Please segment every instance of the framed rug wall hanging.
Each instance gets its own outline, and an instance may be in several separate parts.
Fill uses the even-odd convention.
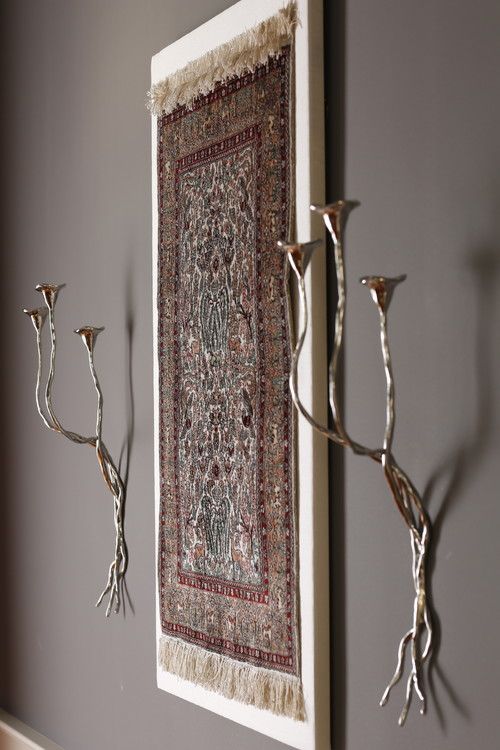
[[[308,205],[324,200],[322,0],[300,0],[283,6],[283,0],[242,0],[153,57],[149,102],[152,115],[153,207],[153,278],[157,588],[157,681],[160,688],[302,750],[315,750],[329,745],[328,502],[326,446],[305,421],[296,419],[288,385],[294,330],[293,306],[287,305],[286,258],[276,241],[291,239],[310,240],[320,232]],[[318,253],[308,279],[313,320],[300,365],[301,396],[319,419],[326,415],[325,271]]]

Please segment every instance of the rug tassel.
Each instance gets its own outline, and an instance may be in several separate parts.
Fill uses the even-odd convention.
[[[191,61],[187,65],[153,86],[148,93],[147,108],[156,116],[169,113],[179,106],[191,106],[198,96],[209,93],[216,83],[224,82],[234,76],[239,76],[252,71],[258,66],[266,63],[269,57],[278,55],[282,47],[292,41],[294,31],[299,22],[295,2],[291,2],[276,14],[250,29],[237,36],[232,40],[210,51],[198,59]]]
[[[299,678],[241,662],[216,653],[207,651],[176,638],[162,636],[159,645],[159,663],[163,669],[183,679],[216,692],[228,698],[263,709],[268,710],[275,714],[289,717],[297,721],[305,721],[305,712],[302,686]]]

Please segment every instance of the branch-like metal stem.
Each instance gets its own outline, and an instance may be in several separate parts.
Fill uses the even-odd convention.
[[[79,434],[64,428],[54,412],[52,401],[52,388],[55,375],[56,347],[56,336],[54,310],[54,305],[48,307],[48,313],[51,342],[51,348],[49,368],[49,372],[45,390],[45,398],[47,410],[57,431],[73,442],[80,444],[86,444],[95,445],[95,437],[85,437]]]
[[[335,432],[317,422],[304,406],[300,398],[298,391],[298,366],[300,357],[308,327],[308,310],[306,293],[304,279],[303,275],[297,273],[297,278],[301,312],[299,333],[295,347],[292,353],[290,377],[290,388],[292,399],[297,409],[312,427],[327,438],[341,445],[344,445],[343,438]]]
[[[395,390],[392,364],[387,331],[387,313],[385,309],[380,308],[380,336],[386,382],[386,423],[381,463],[388,483],[396,503],[397,507],[412,533],[418,536],[418,532],[415,527],[412,513],[401,495],[397,482],[393,463],[392,448],[395,420]]]
[[[47,428],[53,431],[59,432],[58,428],[54,424],[49,421],[42,408],[40,396],[41,379],[42,371],[42,352],[41,329],[37,328],[36,332],[37,352],[37,361],[38,361],[35,393],[36,399],[36,404],[38,412],[43,422]]]
[[[103,396],[102,392],[95,368],[93,354],[93,349],[88,349],[88,355],[89,367],[97,396],[96,428],[97,443],[100,443],[102,436],[102,422],[103,400]]]
[[[88,349],[89,366],[97,396],[96,435],[96,453],[103,476],[114,498],[115,551],[114,558],[109,567],[107,583],[95,606],[100,605],[104,598],[109,592],[109,600],[106,612],[107,617],[110,613],[115,601],[115,612],[119,612],[121,601],[121,590],[128,561],[128,555],[124,537],[123,518],[123,509],[125,493],[123,483],[107,449],[101,439],[102,431],[103,399],[102,392],[95,368],[93,354],[93,343]]]
[[[368,455],[376,460],[380,461],[380,451],[373,451],[351,440],[341,420],[336,389],[336,384],[338,364],[343,338],[343,323],[345,308],[345,289],[342,246],[340,242],[335,244],[339,283],[334,347],[329,366],[329,397],[335,429],[333,430],[320,424],[305,407],[300,397],[298,389],[298,365],[308,328],[308,306],[305,282],[305,274],[312,252],[319,243],[315,242],[303,243],[292,243],[278,242],[279,247],[287,252],[290,263],[297,280],[300,312],[298,337],[292,353],[290,377],[290,388],[292,399],[297,409],[313,428],[321,434],[339,445],[351,447],[356,454]]]
[[[403,636],[399,645],[396,670],[383,695],[380,703],[381,707],[387,702],[392,689],[402,676],[403,661],[406,649],[410,643],[411,655],[411,669],[407,684],[405,703],[399,718],[399,724],[403,725],[406,719],[414,689],[421,702],[421,714],[425,713],[426,701],[421,681],[421,667],[429,654],[432,642],[432,632],[431,619],[426,597],[425,571],[430,529],[430,523],[419,496],[405,475],[393,462],[392,449],[395,419],[395,390],[392,363],[387,330],[387,307],[379,303],[381,347],[386,378],[386,423],[382,461],[386,478],[397,506],[409,529],[412,552],[412,570],[415,592],[412,628]],[[420,645],[420,638],[423,631],[427,632],[427,643],[422,653]],[[418,527],[416,526],[413,506],[419,519]]]
[[[333,349],[329,365],[329,401],[333,420],[336,430],[343,440],[343,444],[351,448],[355,454],[368,456],[379,462],[381,456],[380,451],[371,449],[351,439],[343,422],[337,393],[338,371],[339,361],[343,343],[346,299],[345,264],[344,265],[343,243],[340,235],[334,232],[332,227],[331,235],[334,247],[334,254],[337,282],[337,297]]]

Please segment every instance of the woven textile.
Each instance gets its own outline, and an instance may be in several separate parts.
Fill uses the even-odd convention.
[[[160,661],[165,669],[232,698],[299,719],[304,717],[300,676],[294,481],[294,419],[288,387],[290,345],[284,280],[284,259],[276,247],[276,240],[291,235],[291,48],[287,46],[265,64],[216,86],[209,93],[158,118],[159,265],[158,269],[160,441],[159,597],[161,626]]]

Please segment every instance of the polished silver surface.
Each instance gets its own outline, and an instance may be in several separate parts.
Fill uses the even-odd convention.
[[[420,671],[431,653],[433,636],[431,610],[426,584],[426,576],[431,530],[431,523],[419,494],[406,474],[398,465],[392,453],[395,418],[395,388],[387,325],[387,314],[396,286],[405,280],[406,276],[391,278],[379,276],[366,276],[360,280],[369,290],[379,312],[381,348],[386,379],[386,424],[382,448],[369,448],[353,440],[347,432],[341,413],[337,389],[339,377],[338,366],[343,342],[346,296],[345,268],[343,243],[345,226],[350,212],[360,204],[355,201],[339,201],[325,206],[311,206],[311,210],[321,215],[333,241],[337,286],[337,301],[333,349],[329,365],[329,401],[334,429],[319,424],[302,404],[298,390],[298,364],[308,326],[308,307],[305,283],[305,275],[312,253],[319,242],[300,243],[278,242],[279,248],[285,251],[297,281],[300,307],[300,322],[297,340],[292,353],[290,381],[291,396],[296,407],[313,428],[332,441],[352,449],[355,454],[367,456],[381,465],[395,503],[409,531],[412,556],[412,575],[415,594],[411,628],[403,635],[398,648],[396,669],[380,701],[381,707],[387,703],[391,690],[402,678],[407,647],[410,646],[411,668],[406,687],[405,701],[399,719],[399,724],[404,725],[414,691],[421,702],[421,714],[426,712],[426,699]],[[420,644],[425,637],[425,645]]]
[[[124,513],[125,487],[118,470],[102,439],[103,396],[95,368],[94,359],[94,348],[97,335],[105,329],[91,326],[83,326],[75,331],[82,339],[87,351],[90,371],[97,396],[96,435],[86,437],[64,428],[55,414],[52,402],[52,391],[55,374],[56,344],[56,334],[54,313],[59,291],[66,285],[48,284],[38,284],[36,288],[43,296],[46,307],[30,310],[24,308],[24,313],[30,317],[35,329],[38,361],[35,394],[37,409],[46,427],[51,430],[60,433],[73,442],[88,445],[95,448],[98,462],[104,479],[114,499],[114,515],[115,537],[114,558],[109,568],[106,585],[96,603],[98,607],[109,594],[106,616],[113,610],[118,613],[121,605],[125,574],[127,569],[128,557],[124,534]],[[47,381],[45,389],[45,412],[40,399],[40,392],[42,369],[42,328],[48,315],[50,329],[51,349]]]

